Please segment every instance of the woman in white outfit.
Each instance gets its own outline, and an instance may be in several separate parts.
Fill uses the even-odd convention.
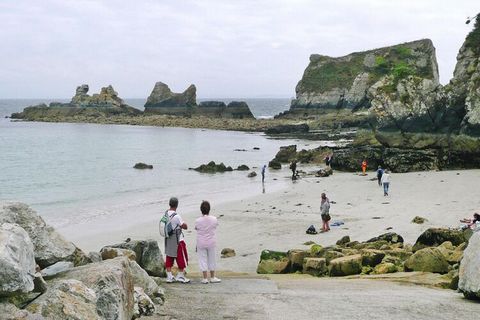
[[[195,226],[197,233],[197,251],[199,262],[199,267],[203,274],[203,278],[201,282],[204,284],[221,282],[222,281],[215,276],[216,263],[215,256],[216,239],[215,232],[218,225],[217,218],[209,215],[210,209],[210,205],[208,201],[202,201],[200,208],[202,216],[196,219]],[[210,281],[208,278],[208,270],[210,273]]]

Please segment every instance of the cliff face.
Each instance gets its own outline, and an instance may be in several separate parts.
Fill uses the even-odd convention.
[[[369,89],[381,80],[386,90],[393,91],[400,81],[410,76],[429,81],[431,88],[438,84],[438,68],[435,55],[435,48],[430,40],[426,39],[363,52],[353,53],[343,57],[335,58],[319,55],[311,55],[309,64],[296,88],[296,98],[292,103],[291,109],[292,113],[297,109],[307,109],[311,112],[334,108],[345,108],[356,109],[370,106],[371,97],[367,96]]]

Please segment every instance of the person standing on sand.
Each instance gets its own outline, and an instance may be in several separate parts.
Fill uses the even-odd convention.
[[[364,177],[366,174],[367,165],[367,161],[365,158],[362,162],[361,166],[363,174]]]
[[[166,258],[165,265],[167,272],[167,277],[166,282],[170,283],[174,282],[189,283],[190,279],[186,278],[184,273],[185,269],[188,264],[188,254],[182,230],[187,230],[188,227],[181,217],[176,211],[178,206],[178,199],[175,197],[171,197],[169,201],[170,208],[167,211],[168,217],[174,231],[172,235],[165,238],[165,250]],[[172,268],[175,261],[176,260],[179,272],[176,277],[173,277]]]
[[[388,196],[390,180],[391,179],[390,176],[389,172],[386,168],[381,178],[381,182],[383,186],[384,190],[384,196]]]
[[[265,180],[265,176],[266,168],[268,166],[264,165],[263,166],[261,171],[262,179],[262,184]]]
[[[216,267],[215,254],[216,241],[215,232],[218,225],[217,218],[209,215],[210,209],[210,205],[208,201],[202,201],[200,208],[202,216],[196,219],[195,225],[195,229],[197,232],[197,253],[199,261],[199,267],[203,274],[202,284],[215,283],[221,282],[221,280],[214,276]],[[208,278],[208,270],[210,273],[210,281]]]
[[[325,193],[321,193],[321,202],[320,209],[322,221],[322,231],[325,232],[330,231],[329,222],[331,218],[329,213],[330,205],[329,199],[327,198]]]
[[[380,186],[382,186],[381,179],[384,172],[381,166],[378,166],[377,173],[377,178],[379,187]]]
[[[291,163],[290,168],[292,171],[292,180],[295,180],[296,178],[296,169],[297,165],[296,164],[296,160],[295,160]]]

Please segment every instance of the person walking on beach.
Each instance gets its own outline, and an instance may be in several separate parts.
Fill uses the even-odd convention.
[[[221,282],[221,280],[215,276],[216,263],[215,258],[216,237],[215,232],[218,225],[218,222],[216,217],[209,215],[210,209],[210,203],[207,201],[202,201],[200,208],[202,216],[196,219],[195,225],[195,229],[197,232],[197,252],[199,263],[199,268],[203,274],[202,284],[215,283]],[[208,278],[208,272],[210,272],[210,281]]]
[[[265,180],[265,176],[266,168],[268,166],[264,165],[263,166],[261,171],[262,179],[262,184]]]
[[[382,186],[381,179],[384,172],[381,166],[378,166],[377,173],[377,178],[379,187],[380,186]]]
[[[296,160],[295,160],[290,164],[290,168],[292,171],[292,180],[295,180],[296,178],[296,166],[297,168]]]
[[[331,167],[332,157],[333,157],[333,153],[328,155],[327,155],[324,160],[325,160],[325,164],[327,167]]]
[[[367,161],[365,158],[362,162],[361,166],[363,174],[364,177],[366,174],[367,165]]]
[[[173,234],[165,238],[165,250],[166,258],[165,265],[167,272],[167,283],[177,282],[186,283],[190,282],[190,279],[186,278],[185,273],[185,269],[188,264],[188,255],[183,233],[182,230],[187,230],[188,226],[177,212],[178,200],[175,196],[169,199],[169,209],[166,213],[173,230]],[[175,259],[177,264],[179,272],[178,272],[176,277],[173,278],[172,269]]]
[[[389,172],[386,168],[381,178],[381,182],[383,186],[384,190],[384,196],[388,196],[390,180],[391,179],[390,176]]]
[[[322,221],[322,231],[325,232],[330,231],[329,222],[331,219],[329,212],[330,207],[330,203],[325,193],[321,193],[321,202],[320,209]]]

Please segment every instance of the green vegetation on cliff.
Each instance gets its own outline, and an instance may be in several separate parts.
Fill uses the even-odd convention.
[[[480,54],[480,13],[477,17],[475,21],[474,28],[467,36],[465,42],[465,47],[468,47],[472,49],[476,54]]]

